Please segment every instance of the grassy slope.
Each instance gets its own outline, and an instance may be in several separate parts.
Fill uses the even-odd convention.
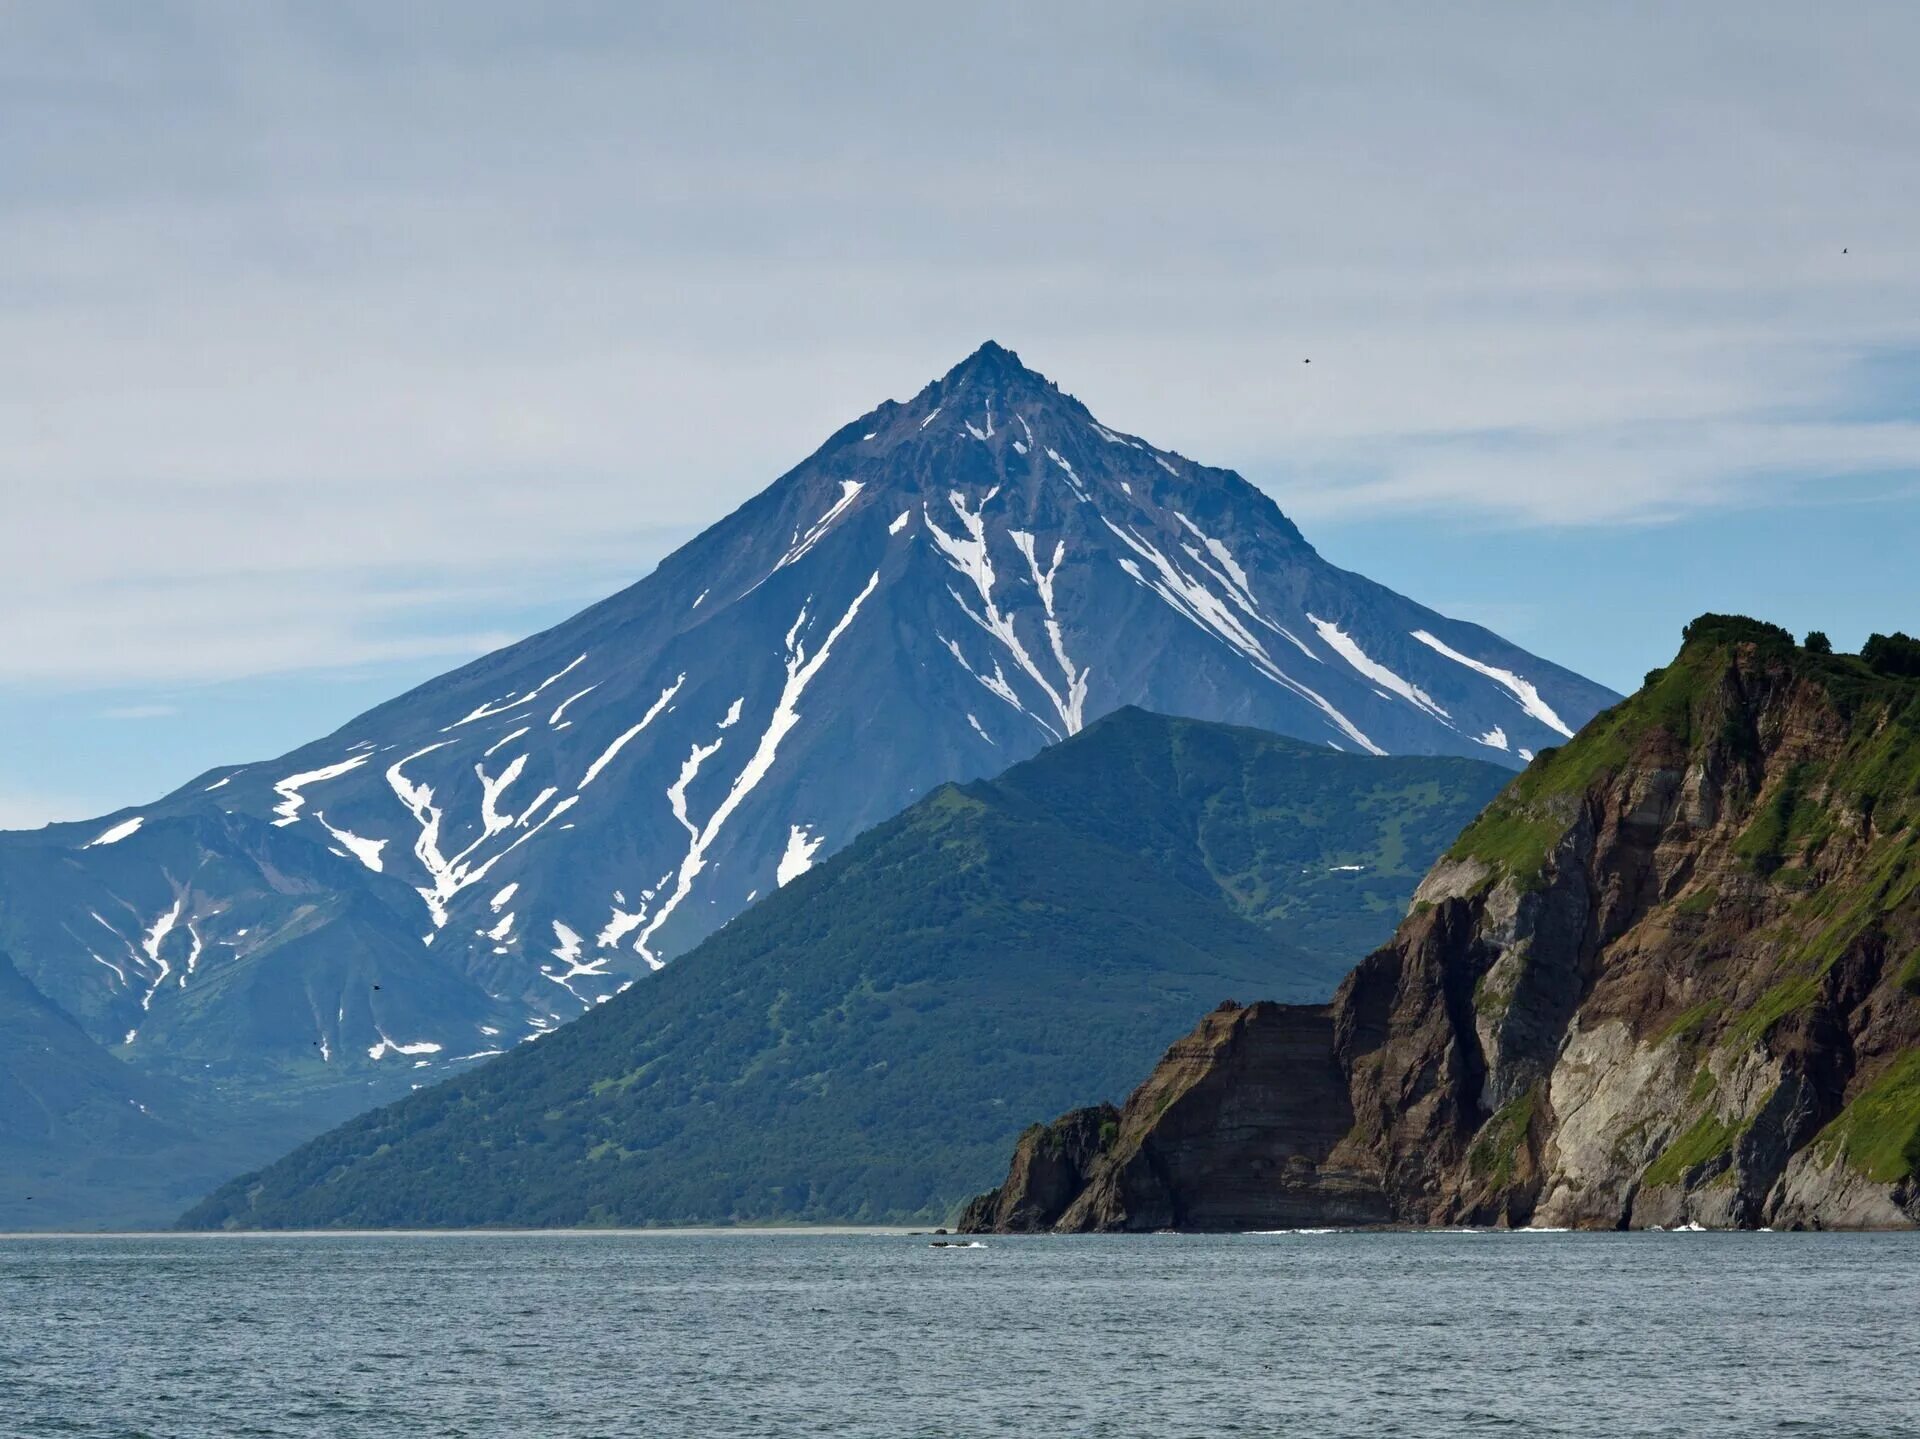
[[[1360,948],[1385,937],[1430,857],[1507,777],[1472,760],[1356,758],[1255,732],[1124,711],[993,782],[940,790],[736,920],[697,950],[584,1019],[476,1071],[356,1120],[221,1191],[187,1217],[188,1224],[542,1224],[893,1219],[937,1216],[991,1179],[1028,1116],[1124,1091],[1195,1015],[1225,997],[1323,998]]]

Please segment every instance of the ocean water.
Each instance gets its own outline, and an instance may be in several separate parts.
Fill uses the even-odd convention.
[[[908,1236],[734,1233],[21,1239],[0,1240],[0,1433],[13,1436],[382,1436],[704,1436],[1722,1435],[1909,1436],[1920,1434],[1920,1235],[1648,1235],[1328,1234],[988,1240],[984,1248],[940,1249]]]

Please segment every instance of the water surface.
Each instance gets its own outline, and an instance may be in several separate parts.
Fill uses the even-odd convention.
[[[1312,1435],[1727,1435],[1910,1436],[1920,1432],[1920,1235],[1616,1235],[1358,1234],[989,1240],[986,1249],[932,1249],[923,1237],[786,1233],[24,1238],[0,1241],[0,1434],[39,1436],[515,1436]]]

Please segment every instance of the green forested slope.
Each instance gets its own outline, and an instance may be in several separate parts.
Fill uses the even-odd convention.
[[[1420,873],[1509,776],[1464,759],[1355,757],[1252,731],[1123,711],[993,781],[942,788],[738,918],[696,950],[579,1021],[470,1073],[344,1124],[262,1172],[229,1184],[185,1217],[192,1226],[580,1224],[912,1219],[938,1216],[990,1178],[1027,1118],[1097,1094],[1118,1095],[1200,1013],[1225,997],[1323,998],[1357,955],[1389,933]]]

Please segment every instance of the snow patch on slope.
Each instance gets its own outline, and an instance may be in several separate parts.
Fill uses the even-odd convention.
[[[483,752],[483,758],[491,758],[498,750],[530,733],[530,726],[523,726],[499,738]]]
[[[1436,718],[1446,722],[1450,720],[1448,713],[1417,686],[1367,655],[1357,641],[1334,622],[1323,620],[1308,612],[1306,617],[1326,644],[1363,676]]]
[[[774,712],[754,751],[734,781],[726,797],[696,832],[690,822],[691,842],[677,872],[673,890],[666,896],[637,939],[635,948],[655,968],[663,963],[649,945],[654,935],[685,899],[706,863],[706,854],[734,812],[771,769],[783,739],[800,721],[799,703],[830,655],[834,644],[851,624],[880,581],[877,569],[812,654],[799,637],[808,615],[805,605],[786,635],[785,682]]]
[[[323,812],[315,811],[315,818],[322,828],[369,870],[379,874],[383,869],[382,853],[388,841],[384,839],[375,840],[363,837],[328,823]]]
[[[842,494],[827,511],[788,551],[774,566],[770,574],[798,561],[812,549],[860,494],[863,488],[862,481],[841,480]]]
[[[606,959],[599,956],[582,961],[583,945],[581,936],[561,921],[553,920],[551,926],[558,945],[550,952],[569,967],[563,972],[556,972],[552,966],[542,966],[541,972],[544,977],[566,989],[571,996],[585,1007],[591,1007],[592,1001],[573,988],[573,981],[581,977],[607,978]]]
[[[276,827],[289,826],[297,822],[305,799],[301,792],[305,787],[338,777],[358,768],[371,757],[371,751],[362,751],[332,765],[286,777],[274,784],[273,788],[282,798],[273,811],[278,816],[273,822]]]
[[[1065,552],[1065,540],[1057,540],[1049,566],[1043,571],[1036,556],[1034,537],[1028,531],[1010,531],[1010,536],[1026,560],[1036,589],[1042,601],[1045,618],[1044,624],[1055,659],[1065,680],[1064,701],[1049,690],[1049,697],[1054,699],[1068,734],[1077,733],[1083,726],[1089,671],[1077,669],[1067,653],[1055,606],[1054,586]]]
[[[476,763],[473,770],[482,787],[481,813],[484,836],[490,836],[512,827],[515,817],[500,813],[497,807],[500,796],[522,773],[528,757],[523,753],[514,758],[498,777],[489,777],[482,764]]]
[[[1412,637],[1444,656],[1491,679],[1509,691],[1518,701],[1525,712],[1563,737],[1572,738],[1573,732],[1547,703],[1533,684],[1515,673],[1485,663],[1458,652],[1425,630],[1415,630]]]
[[[430,785],[413,780],[404,773],[404,766],[453,742],[441,740],[413,752],[389,767],[385,774],[390,787],[421,828],[412,850],[431,883],[415,887],[427,905],[435,929],[443,928],[448,921],[448,902],[462,890],[482,879],[498,863],[578,802],[578,794],[569,796],[551,809],[541,820],[485,861],[468,863],[473,851],[491,835],[486,831],[468,848],[449,860],[439,846],[444,811],[434,803],[434,790]],[[533,806],[540,804],[551,791],[544,791]],[[521,818],[522,826],[532,812],[532,806]],[[495,899],[499,900],[511,892],[511,886]]]
[[[129,837],[138,831],[144,822],[144,817],[137,815],[112,825],[81,848],[90,848],[111,845]]]
[[[1133,559],[1122,555],[1118,561],[1124,572],[1199,627],[1214,634],[1249,660],[1260,673],[1318,708],[1340,732],[1369,752],[1378,755],[1386,753],[1323,696],[1283,672],[1258,640],[1235,615],[1232,608],[1205,585],[1184,572],[1153,545],[1137,534],[1105,520],[1109,530],[1155,568],[1156,575],[1150,579]]]
[[[549,727],[556,727],[562,722],[562,718],[566,710],[576,701],[598,687],[597,682],[573,693],[560,703],[551,713],[548,720]]]
[[[1290,642],[1305,656],[1319,664],[1321,658],[1290,630],[1268,617],[1253,594],[1248,576],[1225,543],[1208,534],[1186,515],[1176,510],[1174,516],[1204,547],[1205,554],[1191,546],[1183,545],[1184,552],[1208,575],[1225,589],[1229,598],[1244,614]]]
[[[961,523],[962,535],[951,535],[935,523],[930,513],[923,514],[927,530],[954,570],[966,578],[979,598],[979,610],[956,590],[949,590],[965,614],[1008,652],[1015,664],[1045,693],[1067,735],[1080,730],[1085,697],[1085,674],[1075,669],[1058,640],[1058,624],[1053,614],[1052,590],[1061,552],[1057,550],[1052,567],[1043,573],[1034,555],[1032,537],[1017,531],[1013,537],[1030,565],[1047,614],[1049,634],[1055,637],[1055,652],[1065,678],[1065,694],[1043,674],[1021,640],[1010,616],[1001,611],[993,593],[996,577],[986,539],[984,508],[999,492],[995,486],[972,508],[960,491],[949,492],[949,503]],[[964,666],[967,662],[951,640],[947,644]],[[981,674],[967,666],[978,680]]]
[[[369,1059],[379,1062],[388,1052],[406,1056],[440,1053],[443,1048],[440,1044],[425,1040],[408,1043],[393,1041],[383,1030],[375,1029],[380,1036],[379,1041],[368,1049]]]
[[[813,857],[824,842],[824,836],[812,836],[806,825],[791,825],[786,848],[777,866],[776,875],[777,886],[783,887],[812,868]]]
[[[1049,446],[1044,452],[1065,474],[1070,487],[1078,498],[1084,502],[1090,502],[1090,498],[1083,487],[1070,462]]]
[[[565,667],[549,676],[532,689],[519,695],[484,703],[465,716],[444,727],[441,732],[446,733],[458,727],[513,710],[531,702],[552,685],[582,663],[587,656],[584,652]]]
[[[161,953],[162,945],[180,919],[185,907],[185,898],[177,897],[171,909],[160,915],[142,937],[141,947],[149,966],[157,969],[158,973],[142,998],[141,1009],[149,1012],[154,995],[165,982],[171,972],[171,966]]]
[[[593,761],[576,787],[576,791],[584,791],[629,742],[648,727],[678,691],[687,677],[683,671],[673,683],[665,688],[655,702],[645,713],[640,721],[621,734]]]
[[[994,660],[991,675],[985,674],[973,667],[956,641],[936,630],[936,637],[968,674],[990,692],[1020,713],[1031,719],[1054,740],[1060,739],[1062,735],[1044,720],[1028,711],[1008,682],[998,661]]]

